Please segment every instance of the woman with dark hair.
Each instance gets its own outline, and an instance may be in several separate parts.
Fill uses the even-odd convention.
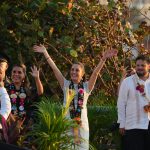
[[[10,122],[10,127],[13,119],[15,123],[17,121],[15,130],[10,136],[10,137],[13,142],[12,143],[17,142],[15,141],[18,137],[19,131],[22,125],[24,124],[28,124],[29,121],[31,116],[31,104],[33,104],[33,101],[36,100],[37,97],[43,94],[43,88],[42,84],[40,80],[39,74],[39,70],[34,65],[33,69],[31,66],[31,70],[30,74],[34,77],[36,85],[37,91],[38,92],[34,91],[33,90],[30,86],[27,76],[26,71],[26,66],[23,64],[16,64],[18,65],[14,65],[11,72],[11,83],[7,86],[7,90],[10,97],[11,103],[11,113],[9,117],[11,121]],[[14,134],[16,135],[11,135]],[[17,137],[12,137],[15,136]]]
[[[45,47],[42,45],[38,46],[36,44],[33,48],[35,52],[43,53],[48,63],[52,69],[64,93],[64,105],[65,107],[68,103],[68,98],[72,90],[76,91],[75,92],[75,95],[73,99],[70,104],[69,109],[67,116],[67,117],[72,119],[76,121],[80,127],[72,129],[71,134],[74,136],[74,140],[76,145],[75,149],[84,150],[88,150],[89,148],[89,128],[87,114],[87,108],[86,106],[88,98],[92,90],[93,89],[99,73],[103,66],[106,60],[107,59],[117,55],[117,51],[115,50],[109,50],[105,52],[104,53],[98,65],[94,70],[89,80],[89,81],[86,82],[82,80],[85,73],[84,65],[81,63],[74,63],[71,68],[70,73],[71,79],[70,81],[65,79],[65,78],[57,67],[54,62],[49,55]]]

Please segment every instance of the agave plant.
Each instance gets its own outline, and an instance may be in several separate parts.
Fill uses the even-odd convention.
[[[25,138],[27,139],[28,137],[31,139],[30,144],[33,148],[33,144],[35,148],[39,150],[67,150],[67,149],[71,150],[75,145],[73,136],[72,136],[68,134],[70,129],[77,126],[73,121],[66,118],[66,113],[68,108],[66,106],[65,108],[61,106],[61,104],[51,102],[49,99],[45,98],[43,98],[41,102],[38,103],[34,106],[36,106],[38,110],[36,113],[36,117],[37,115],[36,121],[33,126],[32,130],[28,132]]]

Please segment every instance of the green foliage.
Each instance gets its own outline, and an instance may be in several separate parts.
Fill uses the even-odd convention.
[[[71,146],[74,146],[74,140],[72,136],[67,133],[70,131],[70,128],[78,126],[73,122],[74,121],[68,120],[65,116],[66,108],[62,108],[61,105],[54,103],[51,102],[47,99],[43,98],[42,101],[35,105],[36,106],[38,110],[36,115],[37,117],[36,121],[33,126],[32,130],[27,134],[27,137],[30,137],[31,141],[30,140],[30,145],[34,146],[39,150],[51,150],[49,149],[61,150],[72,149]]]
[[[89,106],[88,109],[88,115],[90,131],[90,142],[99,150],[109,150],[107,149],[116,150],[120,150],[121,138],[118,132],[118,128],[111,130],[113,123],[116,123],[117,118],[117,114],[116,109],[114,106]]]
[[[79,1],[69,0],[24,0],[20,1],[16,0],[11,1],[9,0],[2,0],[0,3],[1,14],[0,12],[0,49],[6,51],[11,57],[14,63],[20,61],[25,63],[30,67],[33,63],[41,67],[42,67],[41,74],[48,91],[53,94],[58,93],[58,97],[61,94],[57,92],[60,88],[58,84],[55,84],[54,80],[56,80],[53,73],[48,73],[52,70],[47,69],[46,60],[41,58],[40,54],[33,54],[32,47],[35,44],[43,43],[47,46],[50,54],[58,66],[66,77],[69,73],[70,66],[74,60],[78,60],[84,63],[85,65],[88,76],[93,72],[93,69],[99,61],[99,55],[101,55],[104,50],[114,47],[119,50],[118,58],[115,58],[108,61],[101,74],[105,73],[103,76],[99,77],[98,84],[102,86],[96,86],[98,92],[102,88],[111,95],[116,95],[117,88],[120,77],[120,67],[123,65],[126,58],[131,56],[131,50],[123,54],[122,47],[123,42],[131,48],[133,46],[142,44],[144,37],[150,33],[150,29],[146,23],[142,23],[137,29],[133,31],[128,24],[130,10],[129,9],[124,2],[111,0],[108,6],[103,6],[99,4],[97,0],[89,1],[77,0]],[[145,52],[140,46],[140,53]],[[129,34],[132,33],[132,36]]]
[[[117,98],[115,95],[111,95],[107,92],[103,91],[105,90],[100,90],[100,91],[94,94],[90,97],[89,96],[88,103],[89,105],[94,106],[116,106]]]
[[[67,109],[62,108],[62,107],[59,103],[55,103],[55,101],[51,99],[43,98],[42,101],[37,104],[36,105],[38,109],[38,111],[36,115],[36,121],[33,126],[31,131],[29,131],[25,137],[21,137],[21,139],[19,143],[20,146],[30,148],[34,146],[35,147],[42,150],[51,149],[71,149],[70,146],[74,144],[73,141],[74,140],[72,136],[68,135],[68,132],[71,128],[77,126],[71,121],[66,119],[65,116]],[[116,108],[117,107],[108,105],[102,106],[88,106],[88,115],[90,134],[90,149],[92,150],[96,149],[105,150],[109,149],[116,150],[120,150],[120,148],[121,138],[118,132],[118,128],[117,128],[113,130],[114,127],[112,128],[113,123],[116,123],[117,119],[117,113]],[[29,138],[30,139],[28,144],[27,144],[22,141],[27,141],[25,140]]]

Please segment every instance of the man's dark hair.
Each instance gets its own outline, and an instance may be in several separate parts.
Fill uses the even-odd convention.
[[[150,60],[149,57],[148,57],[144,55],[139,55],[136,59],[135,61],[137,62],[139,60],[145,61],[149,64],[150,64]]]
[[[9,58],[4,52],[0,52],[0,62],[6,62],[8,65],[10,63],[10,59]]]

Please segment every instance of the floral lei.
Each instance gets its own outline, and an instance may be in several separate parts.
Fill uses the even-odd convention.
[[[144,106],[144,110],[146,113],[150,112],[150,104],[149,100],[146,95],[145,90],[145,86],[143,84],[139,84],[139,82],[137,82],[136,90],[139,92],[140,92],[140,94],[148,100],[149,104]]]
[[[25,90],[23,86],[21,86],[19,91],[17,91],[14,85],[15,84],[10,84],[9,86],[9,90],[10,96],[12,107],[11,106],[12,114],[19,115],[19,117],[24,117],[26,113],[24,104],[25,102],[26,96],[27,98]]]
[[[84,94],[83,82],[81,81],[78,85],[78,94],[77,92],[78,98],[77,103],[77,107],[75,107],[75,99],[72,100],[70,104],[69,111],[70,109],[70,115],[71,119],[74,119],[80,126],[81,124],[81,111],[83,107],[81,106],[83,106]],[[72,80],[69,86],[69,90],[75,90],[74,86],[74,82],[73,84]]]

